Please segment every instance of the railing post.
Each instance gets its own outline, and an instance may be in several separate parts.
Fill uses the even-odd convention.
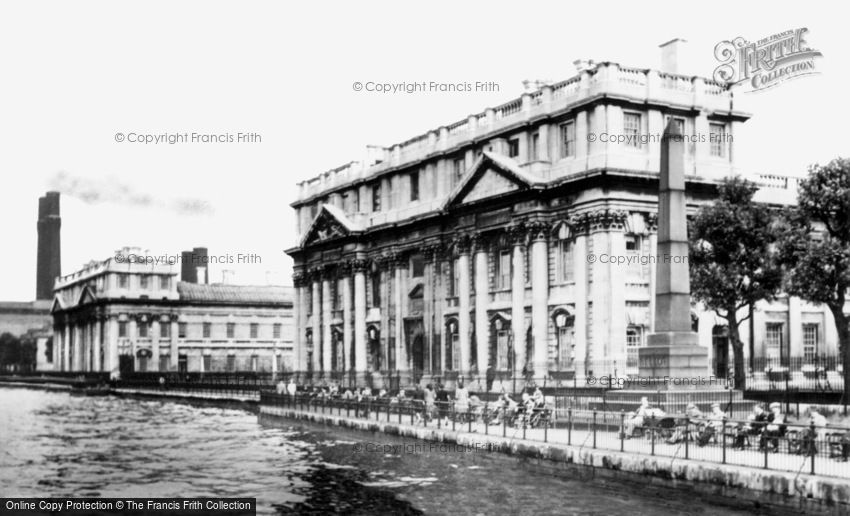
[[[815,426],[813,420],[810,423],[810,439],[811,439],[809,452],[811,453],[811,474],[815,476],[815,467],[816,445],[816,439]]]
[[[410,418],[410,425],[413,426],[414,424],[414,416],[415,410],[413,405],[412,402],[408,406]]]
[[[472,431],[472,415],[471,408],[470,406],[467,410],[468,430],[469,433],[473,432]]]
[[[593,448],[596,449],[597,445],[597,411],[598,410],[594,409],[593,414]]]
[[[398,408],[398,423],[401,424],[402,422],[402,403],[399,401],[397,405],[398,405],[397,410]]]
[[[568,445],[571,445],[572,424],[572,408],[569,408],[568,411]]]
[[[655,451],[655,430],[656,426],[655,422],[655,418],[654,413],[650,418],[652,422],[650,426],[651,448],[651,455],[653,455],[654,457]]]
[[[763,427],[761,432],[760,439],[764,444],[763,448],[764,454],[764,469],[768,469],[768,443],[764,436],[767,427]]]
[[[489,435],[489,425],[488,412],[488,408],[487,404],[484,405],[483,414],[483,419],[485,430],[485,435]]]
[[[621,409],[620,420],[620,451],[622,452],[624,451],[625,431],[624,424],[624,420],[625,416],[624,409]]]
[[[726,420],[726,416],[724,416],[722,422],[722,429],[720,437],[722,441],[722,464],[726,464],[726,425],[727,421]]]

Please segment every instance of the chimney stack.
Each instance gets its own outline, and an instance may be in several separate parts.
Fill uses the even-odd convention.
[[[675,38],[658,46],[661,48],[661,71],[666,73],[675,74],[679,74],[679,61],[683,54],[684,44],[688,42],[681,38]]]
[[[190,251],[183,251],[181,254],[181,281],[189,283],[206,283],[206,278],[199,275],[199,270],[207,270],[209,265],[208,260],[208,249],[205,247],[197,247]]]
[[[53,296],[55,278],[61,275],[61,251],[60,230],[61,226],[60,207],[60,192],[51,191],[39,198],[39,205],[37,227],[38,235],[36,300],[50,300]]]
[[[226,269],[222,271],[222,283],[227,285],[232,284],[233,284],[233,278],[235,274],[235,271],[231,269]]]

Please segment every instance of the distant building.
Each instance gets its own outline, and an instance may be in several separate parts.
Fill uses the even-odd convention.
[[[293,326],[291,288],[276,286],[241,286],[225,284],[203,284],[177,281],[179,264],[119,263],[113,258],[92,262],[81,270],[57,279],[52,309],[54,333],[53,360],[59,371],[97,371],[115,373],[154,371],[207,372],[231,371],[280,372],[292,369]],[[123,256],[140,255],[138,250],[126,248],[116,253]]]
[[[288,252],[294,259],[296,367],[328,379],[350,374],[374,385],[392,374],[416,383],[471,375],[561,377],[637,372],[637,352],[653,329],[655,266],[657,235],[657,200],[661,137],[667,123],[677,123],[688,140],[684,153],[689,214],[714,200],[720,180],[736,173],[734,138],[749,115],[739,110],[727,85],[708,79],[675,73],[677,39],[662,46],[667,69],[659,71],[626,67],[615,63],[577,62],[578,75],[385,148],[373,148],[366,162],[352,162],[300,183],[295,208],[299,238]],[[749,357],[767,357],[777,365],[788,358],[836,353],[836,335],[830,312],[792,298],[758,305],[751,332],[741,325]],[[724,320],[695,306],[692,317],[702,345],[709,348],[716,372],[724,375],[732,361]],[[757,197],[767,202],[793,203],[797,183],[785,176],[752,177],[764,186]]]
[[[0,334],[9,333],[16,337],[25,337],[32,339],[34,335],[38,335],[37,343],[42,346],[46,345],[52,326],[50,311],[54,280],[61,272],[60,230],[61,226],[59,192],[48,192],[39,199],[37,229],[38,235],[36,271],[36,291],[35,301],[0,301]],[[39,370],[52,370],[52,363],[46,359],[39,363]]]

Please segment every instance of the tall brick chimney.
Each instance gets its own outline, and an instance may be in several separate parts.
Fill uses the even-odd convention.
[[[61,274],[61,253],[60,230],[61,226],[60,207],[60,192],[51,191],[39,198],[37,230],[38,234],[36,291],[36,300],[52,300],[55,278]]]
[[[181,254],[181,281],[191,283],[199,283],[203,284],[208,283],[208,269],[209,265],[208,254],[208,249],[205,247],[196,247],[191,251],[183,251]],[[199,268],[203,269],[203,274],[199,274]]]

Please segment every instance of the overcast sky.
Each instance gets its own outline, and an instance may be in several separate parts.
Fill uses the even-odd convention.
[[[710,77],[716,65],[712,50],[719,41],[741,36],[753,41],[790,29],[808,27],[808,45],[824,53],[816,65],[821,74],[790,81],[768,91],[735,96],[739,106],[754,114],[734,140],[739,164],[748,173],[802,174],[809,163],[824,162],[845,152],[844,122],[850,119],[846,94],[850,56],[844,13],[836,2],[709,2],[604,2],[582,7],[572,2],[351,2],[220,2],[214,1],[82,2],[17,0],[0,3],[0,251],[0,300],[31,300],[35,293],[37,197],[50,188],[62,188],[62,268],[68,274],[92,258],[104,259],[126,244],[169,255],[196,246],[208,246],[211,254],[256,253],[262,262],[232,267],[239,283],[264,283],[269,270],[274,280],[291,283],[291,263],[282,251],[294,244],[294,216],[290,207],[297,182],[361,156],[367,144],[390,145],[521,95],[525,79],[563,80],[576,74],[572,62],[579,57],[656,69],[660,63],[658,44],[677,36],[687,39],[690,58],[683,71]],[[491,93],[382,94],[353,91],[352,82],[440,81],[455,82],[496,81],[500,91]],[[259,133],[262,143],[148,145],[115,141],[116,133]],[[210,279],[220,281],[221,266]]]

